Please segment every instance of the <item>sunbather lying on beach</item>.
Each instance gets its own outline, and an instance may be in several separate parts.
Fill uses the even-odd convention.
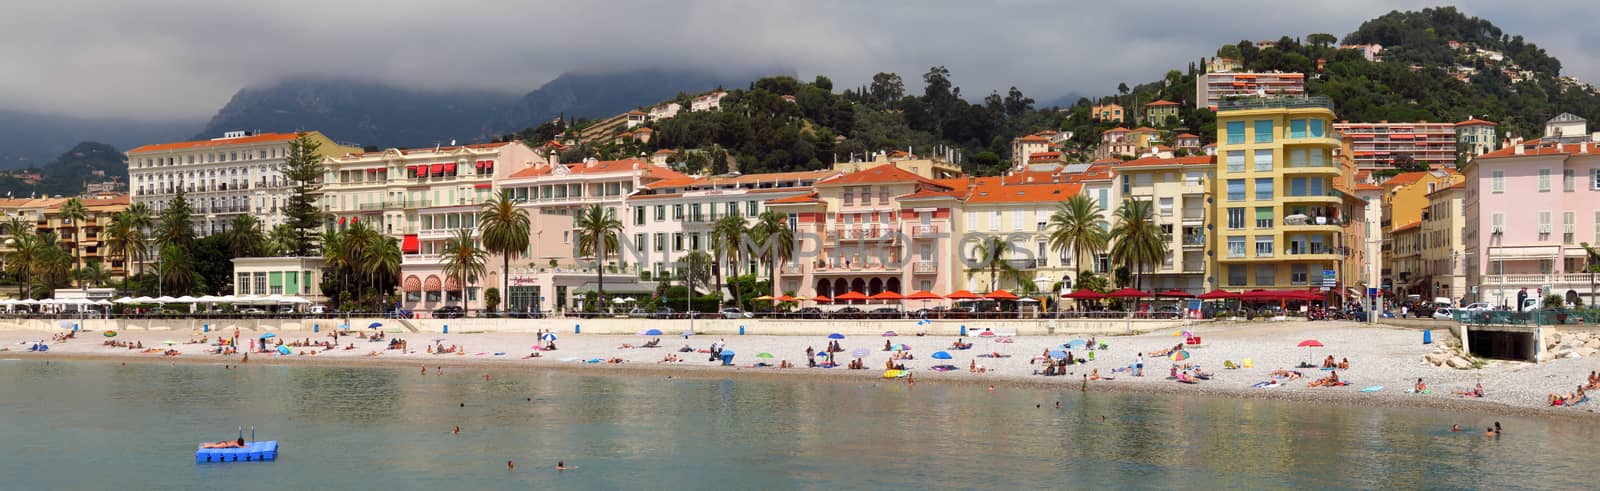
[[[1294,380],[1304,377],[1301,372],[1282,369],[1277,369],[1270,372],[1270,375],[1275,378],[1283,378],[1289,380]]]
[[[1002,354],[998,352],[993,352],[989,353],[985,353],[977,355],[978,357],[991,358],[1008,358],[1012,356],[1008,354]]]
[[[538,352],[533,352],[528,355],[524,357],[523,358],[523,359],[527,359],[536,358],[542,357],[542,354]]]
[[[1467,397],[1484,397],[1484,391],[1480,382],[1472,390],[1458,391],[1454,391],[1454,394]]]
[[[1330,387],[1344,385],[1339,379],[1336,371],[1332,371],[1329,376],[1312,382],[1308,385],[1312,387]]]

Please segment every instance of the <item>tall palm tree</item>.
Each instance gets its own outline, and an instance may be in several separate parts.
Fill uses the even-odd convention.
[[[369,243],[365,250],[365,257],[362,263],[364,271],[372,278],[376,279],[375,284],[393,286],[401,272],[402,253],[398,239],[377,234],[373,234],[369,239]],[[392,291],[392,287],[384,291],[385,296]]]
[[[711,246],[714,262],[713,272],[717,280],[717,291],[719,296],[723,287],[725,272],[732,270],[731,278],[737,278],[742,256],[741,243],[746,234],[746,223],[744,218],[736,212],[725,216],[714,223],[711,235]],[[742,300],[737,281],[732,281],[734,305],[738,306]],[[728,264],[728,268],[723,267],[724,261]]]
[[[172,295],[187,295],[195,284],[198,275],[194,272],[194,263],[191,255],[175,242],[162,247],[162,251],[157,266],[163,290]]]
[[[484,249],[491,253],[501,255],[503,264],[502,273],[502,294],[509,296],[509,263],[512,256],[519,254],[529,247],[531,227],[531,220],[525,211],[517,208],[506,191],[484,203],[478,214],[478,227]]]
[[[595,258],[598,295],[602,305],[606,300],[603,284],[603,277],[605,261],[610,255],[620,251],[619,239],[623,227],[621,222],[606,212],[599,204],[586,208],[577,218],[575,225],[578,231],[577,246],[579,256],[584,257],[591,256]]]
[[[456,284],[467,290],[471,282],[486,274],[485,264],[486,254],[482,249],[478,247],[470,229],[458,229],[456,234],[446,241],[441,257],[442,271],[448,278],[455,278]]]
[[[1158,263],[1163,260],[1167,251],[1168,237],[1153,220],[1153,203],[1149,200],[1130,199],[1125,200],[1115,213],[1117,221],[1110,234],[1115,240],[1111,248],[1112,260],[1126,265],[1135,275],[1134,286],[1137,290],[1141,285],[1144,268]]]
[[[1012,245],[1002,237],[996,236],[991,236],[984,239],[975,250],[976,267],[968,270],[968,278],[979,272],[988,271],[990,278],[990,291],[1000,290],[998,281],[1001,277],[1018,278],[1023,274],[1004,258],[1012,249]]]
[[[792,259],[796,247],[794,233],[788,224],[788,217],[783,213],[769,209],[762,212],[758,217],[757,222],[752,228],[752,234],[761,246],[759,259],[767,264],[769,271],[769,279],[775,294],[780,291],[776,279],[776,272],[779,264]]]
[[[81,259],[78,252],[80,250],[78,236],[84,225],[84,221],[88,218],[88,214],[87,210],[79,199],[75,197],[70,199],[62,205],[60,212],[61,218],[69,220],[72,227],[72,235],[69,240],[73,243],[72,251],[74,267],[81,267]]]
[[[1091,258],[1103,252],[1108,244],[1107,223],[1098,204],[1086,195],[1079,194],[1058,205],[1057,209],[1049,219],[1049,245],[1052,250],[1058,252],[1069,252],[1080,277],[1085,267],[1084,257]]]
[[[685,255],[682,260],[682,274],[689,297],[693,297],[693,291],[697,282],[704,284],[707,280],[713,266],[714,260],[711,255],[704,251],[696,250]]]
[[[348,291],[348,274],[349,268],[354,262],[345,254],[345,250],[342,244],[345,235],[336,230],[330,230],[323,231],[320,242],[322,246],[322,257],[325,270],[333,272],[337,275],[340,282],[340,294],[327,295],[333,301],[336,308],[342,306],[343,292]],[[285,254],[292,253],[293,249],[282,249],[279,253]],[[281,225],[273,230],[275,236],[278,229],[285,227]],[[288,231],[292,234],[296,233],[291,227]]]
[[[75,275],[82,286],[89,287],[98,287],[104,284],[110,278],[110,271],[104,268],[100,261],[92,261],[87,263],[84,267],[78,269]]]
[[[271,229],[267,239],[265,248],[270,255],[287,255],[292,253],[297,248],[298,240],[297,232],[293,227],[288,224],[279,224]]]
[[[262,254],[266,241],[260,223],[253,215],[239,215],[233,220],[230,229],[227,233],[229,248],[234,257],[254,257]]]
[[[340,233],[337,249],[344,267],[345,274],[353,276],[359,274],[366,276],[362,263],[366,255],[367,246],[373,242],[372,238],[379,235],[375,230],[364,223],[359,221],[353,223]],[[361,299],[369,289],[370,281],[355,280],[355,298]],[[333,247],[324,244],[323,249],[327,250]]]
[[[57,235],[51,231],[36,236],[36,244],[37,248],[30,266],[30,283],[36,283],[40,290],[33,294],[41,297],[47,295],[55,288],[66,286],[70,280],[73,261],[73,256],[65,250]],[[30,288],[36,285],[30,284]]]
[[[130,255],[124,256],[137,264],[139,273],[143,273],[143,262],[148,261],[151,255],[151,228],[153,224],[153,215],[148,205],[144,203],[133,203],[121,213],[126,215],[127,226],[129,227],[128,244]],[[125,271],[129,265],[125,263]]]
[[[11,250],[6,253],[5,262],[6,269],[19,280],[19,296],[28,297],[28,287],[32,281],[33,266],[41,250],[41,242],[37,235],[25,228],[13,228],[13,236],[9,239]]]

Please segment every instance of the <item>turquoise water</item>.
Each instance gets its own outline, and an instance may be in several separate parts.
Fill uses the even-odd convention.
[[[226,371],[220,366],[0,360],[0,443],[0,489],[876,489],[979,488],[989,489],[1132,488],[1249,489],[1414,488],[1591,489],[1591,457],[1600,446],[1596,422],[1209,398],[1012,389],[927,383],[911,386],[865,382],[685,379],[656,376],[591,376],[523,370],[446,369],[444,376],[410,369],[258,366]],[[278,462],[194,464],[195,442],[234,438],[240,425],[255,427],[257,437],[282,441]],[[1498,418],[1508,431],[1498,440],[1484,440],[1481,429]],[[578,469],[557,473],[552,467],[559,458]],[[1477,431],[1450,434],[1451,422]]]

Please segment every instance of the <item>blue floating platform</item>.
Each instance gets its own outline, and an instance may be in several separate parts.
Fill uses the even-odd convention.
[[[195,459],[197,463],[240,462],[251,462],[274,461],[278,451],[278,441],[257,441],[248,443],[242,448],[196,448]]]

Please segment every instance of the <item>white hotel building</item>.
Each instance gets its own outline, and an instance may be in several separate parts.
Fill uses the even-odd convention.
[[[129,171],[130,194],[134,203],[142,203],[158,214],[181,188],[194,209],[193,226],[197,235],[207,235],[224,232],[237,215],[254,214],[265,230],[284,222],[283,210],[292,188],[281,172],[291,142],[298,137],[293,133],[253,133],[233,130],[219,139],[146,145],[130,150],[126,154]],[[307,135],[322,144],[319,151],[323,156],[360,152],[359,148],[340,145],[314,130]]]

